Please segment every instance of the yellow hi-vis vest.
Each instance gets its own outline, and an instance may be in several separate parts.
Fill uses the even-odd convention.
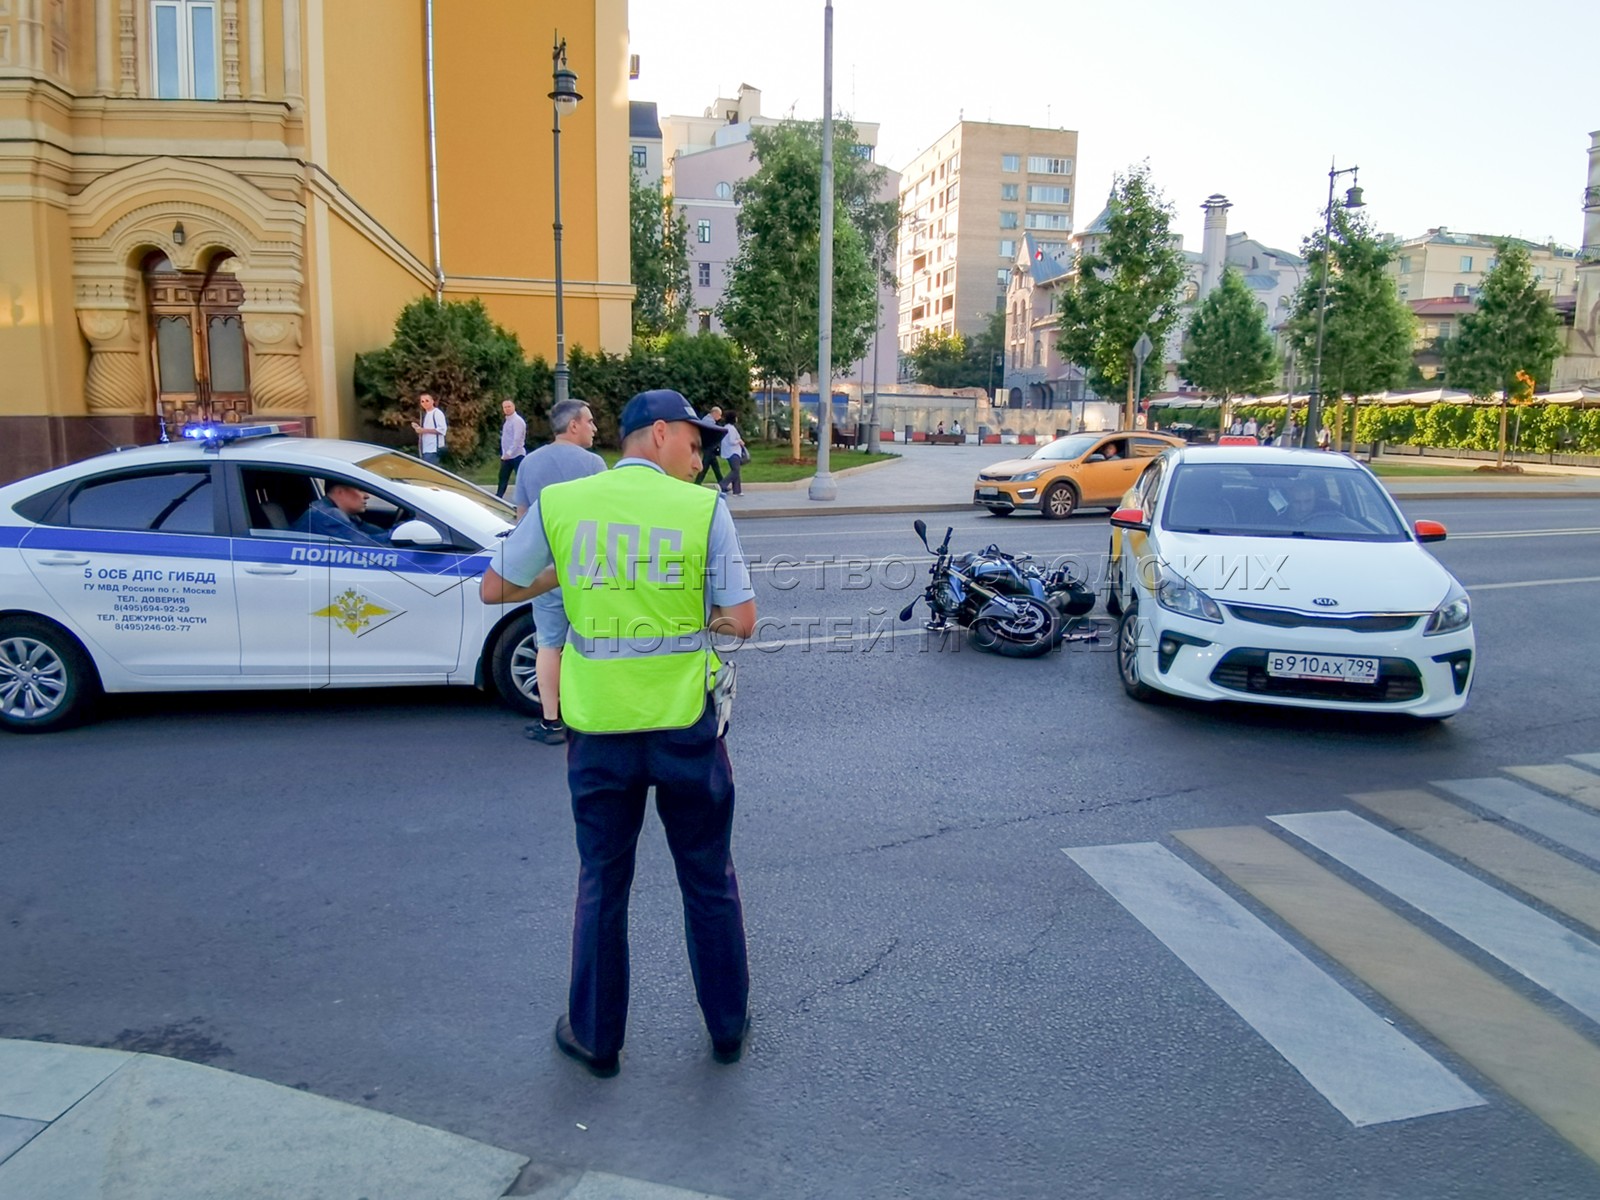
[[[701,718],[720,663],[712,650],[707,626],[706,579],[710,530],[717,494],[641,465],[625,467],[545,488],[537,501],[570,625],[560,667],[560,706],[564,723],[583,733],[616,733],[685,728]]]

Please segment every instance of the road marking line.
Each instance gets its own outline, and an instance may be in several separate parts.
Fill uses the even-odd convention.
[[[1600,947],[1549,917],[1353,813],[1336,811],[1277,815],[1267,818],[1360,874],[1480,948],[1590,1018],[1600,1022]]]
[[[1600,770],[1600,753],[1571,754],[1568,757],[1584,766]]]
[[[1364,1126],[1485,1104],[1484,1099],[1210,881],[1158,843],[1069,848],[1063,851],[1167,947],[1286,1060],[1353,1125]]]
[[[1420,789],[1353,794],[1352,799],[1397,826],[1423,838],[1595,930],[1600,931],[1600,875],[1512,832],[1501,822],[1486,820]]]
[[[1565,764],[1548,764],[1546,765],[1516,766],[1504,768],[1508,773],[1594,809],[1600,809],[1600,775]]]
[[[1544,1009],[1270,833],[1257,828],[1195,830],[1174,835],[1289,924],[1322,952],[1351,972],[1593,1160],[1600,1162],[1600,1049]]]
[[[1493,777],[1461,780],[1432,781],[1435,786],[1600,862],[1600,820],[1568,805],[1541,795],[1533,790],[1513,781]]]
[[[1469,591],[1474,593],[1489,590],[1498,590],[1600,582],[1600,576],[1555,578],[1493,583],[1480,583],[1467,585]]]
[[[1580,536],[1600,534],[1600,527],[1573,527],[1575,528],[1489,531],[1451,535],[1451,540],[1474,540],[1504,538],[1545,537],[1562,536]]]

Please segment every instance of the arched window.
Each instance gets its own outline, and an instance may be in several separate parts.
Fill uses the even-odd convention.
[[[726,182],[718,182],[715,186],[715,197],[720,200],[728,200],[732,198],[733,191],[731,185]]]

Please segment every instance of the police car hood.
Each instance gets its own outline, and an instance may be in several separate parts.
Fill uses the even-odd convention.
[[[1162,536],[1162,558],[1167,567],[1217,600],[1325,614],[1430,612],[1443,601],[1454,579],[1427,551],[1410,541],[1385,542],[1179,534],[1167,530]]]

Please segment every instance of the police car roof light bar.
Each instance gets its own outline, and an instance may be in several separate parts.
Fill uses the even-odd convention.
[[[218,451],[225,443],[254,438],[299,434],[303,428],[300,422],[275,422],[250,425],[220,425],[208,423],[189,423],[182,428],[182,435],[185,439],[200,441],[207,450]]]

